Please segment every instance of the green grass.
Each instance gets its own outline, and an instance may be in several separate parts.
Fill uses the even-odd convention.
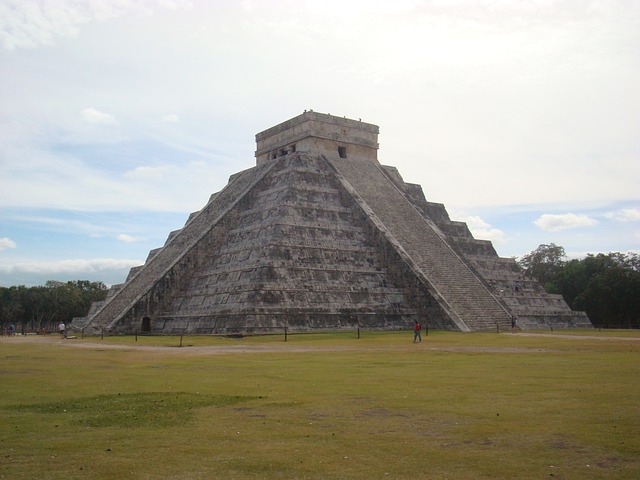
[[[431,333],[422,344],[413,345],[411,332],[372,332],[313,335],[272,336],[233,339],[218,337],[184,337],[182,349],[176,337],[112,337],[62,341],[54,336],[33,343],[20,338],[0,340],[0,446],[0,478],[62,478],[283,479],[414,479],[519,479],[543,478],[586,479],[640,479],[640,342],[636,333],[576,332],[598,338],[576,338],[564,332],[553,336]],[[91,348],[73,348],[82,343]]]
[[[257,397],[251,397],[195,394],[182,392],[152,392],[148,393],[103,394],[90,397],[46,403],[19,404],[8,408],[23,412],[32,412],[57,415],[68,414],[72,418],[71,423],[78,426],[95,427],[108,427],[131,428],[147,426],[158,427],[179,426],[191,420],[195,409],[210,406],[225,406],[232,405]]]

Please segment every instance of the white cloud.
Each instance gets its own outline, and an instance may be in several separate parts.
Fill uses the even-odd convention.
[[[565,214],[542,214],[534,223],[537,227],[545,231],[553,232],[582,227],[590,227],[598,224],[597,220],[591,218],[583,214],[576,215],[571,213]]]
[[[118,124],[114,116],[110,114],[100,111],[92,107],[88,107],[90,108],[85,108],[82,112],[82,116],[85,121],[92,124],[113,125]]]
[[[0,285],[6,286],[15,285],[43,285],[48,280],[68,281],[82,279],[97,281],[102,281],[107,285],[112,285],[123,281],[132,267],[142,265],[144,261],[129,259],[97,258],[91,259],[69,259],[54,261],[32,261],[18,262],[11,264],[0,264]]]
[[[462,216],[460,221],[465,222],[475,239],[489,240],[493,243],[500,244],[505,242],[505,235],[502,230],[494,228],[479,216],[467,215]]]
[[[113,234],[114,227],[105,225],[103,220],[99,217],[92,221],[85,221],[56,217],[52,215],[24,215],[20,214],[7,217],[14,221],[26,224],[31,224],[35,226],[39,229],[43,229],[47,231],[68,232],[86,234],[92,237],[101,237],[106,235]]]
[[[137,236],[133,236],[126,234],[121,234],[116,237],[116,239],[125,243],[132,243],[140,241],[144,241],[146,239],[143,237]]]
[[[0,238],[0,251],[10,248],[16,248],[16,244],[14,241],[7,237],[2,237],[4,238]]]
[[[144,262],[139,260],[125,259],[71,259],[47,262],[31,262],[19,263],[11,265],[0,265],[0,271],[7,273],[50,274],[91,273],[117,269],[126,269],[143,264]]]
[[[255,2],[251,0],[242,0],[241,3],[243,11],[247,13],[252,13],[254,9],[254,6]]]
[[[132,170],[125,172],[124,176],[129,179],[142,180],[155,180],[165,178],[168,173],[175,171],[175,167],[165,165],[165,166],[154,167],[144,166],[137,167]]]
[[[179,121],[179,119],[178,115],[174,114],[166,114],[161,117],[164,122],[169,123],[175,123]]]
[[[101,142],[98,149],[110,150],[109,161],[97,160],[81,152],[72,155],[28,149],[18,150],[5,164],[0,151],[0,207],[10,207],[57,208],[81,211],[140,211],[189,212],[202,207],[212,193],[223,188],[230,174],[253,165],[252,159],[247,154],[236,161],[236,167],[231,167],[226,159],[194,149],[184,152],[166,147],[179,156],[193,159],[176,164],[145,165],[133,168],[126,160],[132,156],[126,144],[109,144],[105,148]],[[143,157],[135,153],[134,161],[155,161],[156,151]],[[44,215],[38,222],[48,222]],[[10,232],[2,232],[7,236],[11,236]],[[198,160],[206,155],[207,160]]]
[[[640,221],[640,209],[633,208],[631,209],[623,209],[613,212],[606,213],[605,217],[612,220],[623,223]]]
[[[190,6],[191,2],[182,0],[146,0],[142,1],[126,0],[113,1],[95,0],[7,0],[0,3],[0,45],[7,50],[12,50],[18,48],[36,48],[40,46],[53,44],[56,37],[72,37],[78,35],[79,27],[93,21],[106,21],[130,14],[139,15],[148,15],[160,8],[164,8],[173,10]]]

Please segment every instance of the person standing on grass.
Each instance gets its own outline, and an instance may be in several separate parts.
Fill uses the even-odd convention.
[[[421,336],[421,325],[416,319],[414,327],[414,338],[413,343],[416,343],[416,341],[420,342],[422,341]]]
[[[66,328],[64,323],[62,322],[60,322],[59,327],[59,331],[61,335],[61,338],[66,338]]]

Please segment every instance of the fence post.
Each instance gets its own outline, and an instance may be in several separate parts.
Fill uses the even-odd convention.
[[[360,326],[358,326],[357,329],[357,338],[360,339]]]
[[[101,340],[105,339],[104,338],[104,328],[102,328],[101,331]]]
[[[287,342],[288,328],[286,327],[284,327],[284,341]]]
[[[139,330],[135,329],[135,342],[137,342],[138,338],[138,331]]]
[[[500,330],[499,326],[499,322],[496,322],[497,333],[499,334]]]
[[[180,347],[184,346],[183,345],[183,335],[181,332],[180,339]]]

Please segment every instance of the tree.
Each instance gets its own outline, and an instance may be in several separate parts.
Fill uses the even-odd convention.
[[[640,326],[640,261],[638,255],[633,253],[614,253],[591,255],[579,260],[563,261],[564,249],[553,244],[539,245],[538,249],[523,257],[518,263],[525,273],[541,282],[548,292],[562,294],[565,300],[572,309],[585,311],[594,325],[607,328],[636,328]]]
[[[6,324],[14,322],[18,319],[23,318],[24,312],[24,306],[26,293],[28,289],[24,286],[15,286],[7,288],[0,288],[0,322]]]
[[[521,257],[517,263],[522,268],[525,275],[535,278],[549,291],[553,292],[555,289],[552,282],[565,265],[564,258],[566,257],[564,248],[551,243],[552,244],[541,244],[537,249],[530,253]]]
[[[575,304],[576,297],[586,289],[589,283],[594,277],[602,274],[611,268],[620,267],[625,267],[626,263],[626,259],[624,254],[616,253],[594,255],[589,254],[584,259],[578,260],[572,260],[566,263],[563,269],[559,271],[553,281],[553,286],[556,292],[562,294],[569,305],[575,309],[579,309]]]
[[[586,287],[575,299],[576,308],[582,309],[587,312],[594,325],[606,328],[637,328],[640,324],[640,272],[619,266],[615,266],[593,276],[589,281]]]

